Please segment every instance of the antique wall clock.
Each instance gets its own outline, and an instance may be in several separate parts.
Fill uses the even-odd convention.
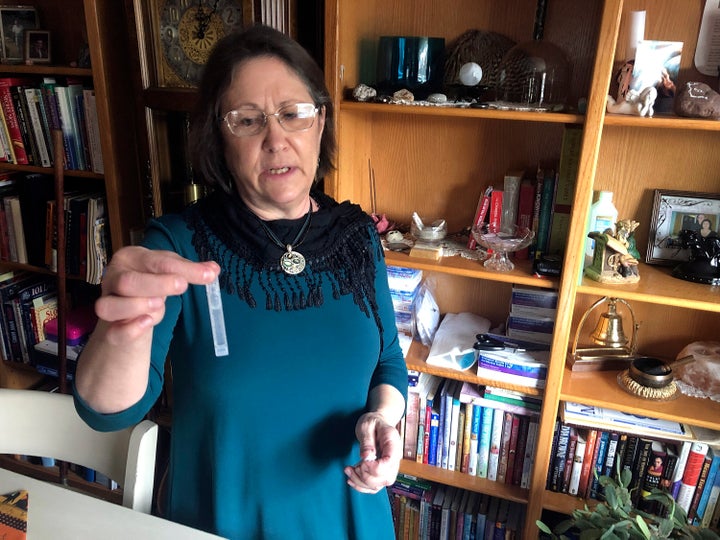
[[[203,68],[212,49],[219,39],[231,31],[243,25],[243,0],[155,0],[153,17],[157,30],[157,50],[159,58],[158,65],[158,86],[173,87],[193,87],[197,85]]]

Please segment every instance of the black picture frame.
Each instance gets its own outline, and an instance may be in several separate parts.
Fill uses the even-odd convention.
[[[0,6],[0,59],[5,63],[21,63],[25,60],[24,47],[24,34],[25,30],[34,29],[38,29],[38,15],[36,9],[31,6]]]
[[[51,41],[51,32],[43,30],[26,30],[24,36],[24,58],[25,62],[34,64],[39,63],[50,63],[52,58]]]
[[[720,229],[720,193],[713,193],[667,190],[655,190],[651,223],[649,232],[646,264],[667,265],[675,265],[681,262],[688,261],[691,254],[690,249],[682,249],[679,233],[682,229],[700,230],[704,227],[716,232]]]

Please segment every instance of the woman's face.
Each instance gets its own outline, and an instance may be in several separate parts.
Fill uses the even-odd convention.
[[[706,219],[704,220],[703,220],[701,224],[701,228],[704,230],[710,230],[711,226],[711,224],[710,220]]]
[[[235,69],[232,81],[222,100],[222,115],[233,109],[257,109],[268,115],[265,127],[256,135],[237,137],[232,134],[225,122],[221,123],[225,147],[225,158],[240,196],[254,213],[263,219],[298,218],[308,211],[308,195],[317,170],[321,139],[324,126],[324,109],[320,109],[311,128],[304,131],[287,132],[272,115],[282,106],[297,103],[313,103],[311,95],[303,81],[282,61],[274,57],[261,57],[248,60]]]

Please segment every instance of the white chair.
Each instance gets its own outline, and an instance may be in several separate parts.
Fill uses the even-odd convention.
[[[72,396],[68,395],[29,390],[0,389],[0,454],[21,454],[31,456],[49,457],[90,468],[103,474],[119,483],[123,489],[123,506],[145,513],[150,513],[153,495],[158,425],[146,419],[134,426],[121,431],[109,432],[98,432],[89,427],[78,415],[75,409]]]

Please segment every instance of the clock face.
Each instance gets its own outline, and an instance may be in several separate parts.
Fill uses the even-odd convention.
[[[160,53],[159,77],[161,86],[188,87],[196,86],[211,51],[218,40],[231,31],[242,26],[242,8],[240,0],[159,0],[158,10]]]

